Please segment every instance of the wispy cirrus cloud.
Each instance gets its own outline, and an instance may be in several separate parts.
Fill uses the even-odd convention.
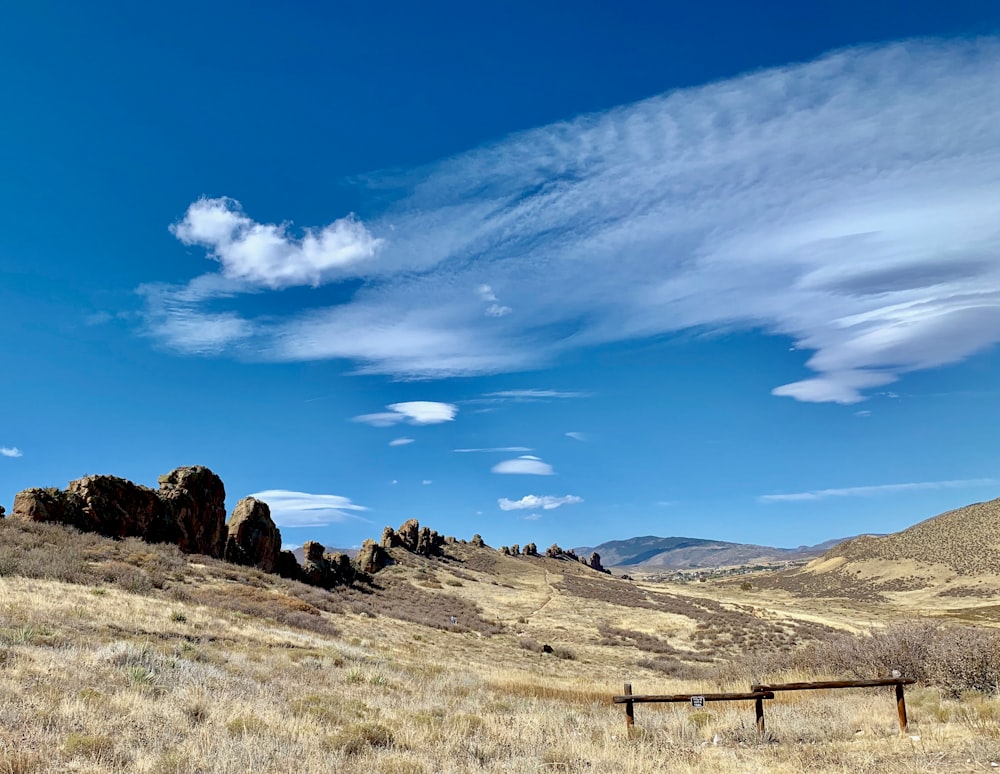
[[[795,493],[762,495],[756,499],[762,503],[815,501],[834,497],[866,497],[926,490],[996,486],[1000,483],[1000,479],[982,478],[974,479],[915,482],[816,490]]]
[[[567,495],[559,497],[550,495],[540,496],[530,494],[514,501],[507,498],[498,498],[498,505],[502,511],[521,510],[533,510],[537,509],[548,510],[553,510],[565,505],[577,504],[583,502],[583,498],[575,495]]]
[[[15,447],[0,447],[0,456],[11,458],[18,458],[23,456],[23,452],[19,448]]]
[[[531,447],[512,446],[507,447],[470,448],[453,449],[452,452],[457,453],[503,453],[526,452],[532,451]]]
[[[428,401],[412,401],[393,404],[387,406],[388,411],[355,416],[352,421],[369,424],[378,427],[389,427],[402,423],[413,425],[424,425],[437,424],[452,421],[458,412],[457,406],[447,403]]]
[[[391,447],[395,447],[407,445],[414,443],[415,439],[407,437],[401,437],[389,441],[388,445]]]
[[[321,526],[353,520],[368,521],[355,514],[369,510],[365,507],[354,503],[349,498],[330,494],[315,494],[286,490],[266,490],[250,495],[268,504],[273,520],[278,527],[294,527]]]
[[[1000,342],[1000,238],[995,209],[1000,187],[1000,41],[985,38],[960,41],[915,41],[842,50],[812,62],[778,67],[526,131],[396,177],[395,203],[366,225],[347,218],[294,237],[287,227],[252,222],[231,199],[198,200],[173,231],[183,242],[206,246],[228,285],[200,301],[188,298],[192,286],[146,288],[149,330],[174,349],[284,361],[341,358],[356,362],[358,371],[419,378],[518,370],[542,366],[566,350],[687,330],[752,329],[787,338],[810,354],[802,379],[774,387],[773,394],[810,402],[854,403],[909,372],[955,363]],[[291,314],[260,292],[293,284],[334,285]],[[240,298],[255,292],[253,315]]]
[[[554,470],[550,464],[546,463],[536,456],[530,455],[523,455],[515,459],[506,460],[496,464],[491,469],[492,473],[505,474],[546,475],[554,475]]]
[[[584,442],[588,440],[588,437],[585,433],[573,431],[565,432],[565,436],[577,441]]]

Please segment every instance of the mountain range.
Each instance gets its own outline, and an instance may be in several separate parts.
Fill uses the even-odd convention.
[[[600,555],[603,566],[620,567],[642,567],[662,569],[694,569],[814,559],[844,540],[834,539],[812,546],[802,546],[795,548],[782,548],[687,537],[669,537],[643,536],[622,540],[609,541],[594,547],[580,547],[573,550],[584,557],[595,551]]]

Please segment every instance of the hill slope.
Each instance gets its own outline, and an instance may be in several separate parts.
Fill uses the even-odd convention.
[[[1000,592],[1000,499],[970,505],[935,516],[897,533],[881,536],[864,535],[841,543],[804,567],[783,573],[764,583],[800,593],[819,595],[862,597],[874,600],[885,599],[887,594],[899,593],[939,599],[992,596]]]

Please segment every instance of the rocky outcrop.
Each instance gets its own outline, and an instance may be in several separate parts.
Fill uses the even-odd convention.
[[[208,468],[201,466],[180,467],[159,478],[160,490],[159,497],[169,505],[180,532],[178,544],[182,551],[189,553],[201,553],[220,558],[224,551],[228,535],[226,527],[225,488],[220,478]]]
[[[485,546],[482,536],[478,534],[474,534],[470,542],[472,546],[481,548]]]
[[[401,525],[397,531],[400,546],[411,552],[416,552],[418,546],[419,532],[419,522],[415,519],[409,519]]]
[[[113,476],[88,476],[71,482],[65,491],[54,489],[28,489],[16,494],[13,516],[27,520],[65,523],[81,530],[117,538],[138,537],[153,543],[172,542],[188,553],[201,553],[218,558],[223,555],[225,544],[225,490],[220,478],[207,468],[198,466],[178,469],[160,478],[159,491]]]
[[[386,526],[383,530],[380,545],[383,549],[402,548],[412,553],[427,556],[440,556],[444,554],[445,537],[426,527],[421,528],[417,519],[409,519],[396,530]]]
[[[306,582],[316,586],[329,589],[337,586],[348,585],[359,579],[359,574],[349,557],[341,553],[334,554],[326,553],[323,545],[314,541],[308,541],[303,545],[304,559],[301,569],[303,578]]]
[[[575,562],[581,560],[572,549],[563,549],[556,544],[554,544],[546,550],[546,557],[551,558],[565,560],[570,560]]]
[[[528,542],[523,548],[523,556],[536,557],[538,556],[538,552],[536,544],[532,542]]]
[[[228,533],[224,555],[225,560],[238,564],[257,567],[266,572],[276,572],[281,551],[281,536],[271,517],[269,505],[252,497],[248,497],[239,501],[227,525]]]
[[[392,559],[383,546],[369,539],[364,541],[357,555],[355,560],[361,572],[370,575],[375,573],[392,563]]]
[[[30,488],[16,494],[13,505],[12,517],[30,521],[67,523],[77,527],[80,517],[81,506],[76,496],[70,497],[68,493],[54,488]]]
[[[596,551],[591,554],[588,562],[588,566],[599,572],[610,574],[610,571],[604,568],[601,563],[601,557]]]

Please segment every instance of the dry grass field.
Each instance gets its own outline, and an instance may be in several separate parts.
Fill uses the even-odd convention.
[[[741,588],[735,583],[636,584],[555,559],[504,556],[460,543],[449,546],[444,560],[397,554],[400,563],[377,574],[374,585],[330,592],[138,540],[113,541],[62,527],[0,521],[0,774],[55,772],[397,772],[883,772],[987,771],[1000,764],[1000,702],[995,695],[1000,642],[988,624],[988,599],[965,600],[967,608],[987,611],[975,626],[943,625],[940,615],[918,617],[910,606],[866,599],[802,597],[787,589]],[[637,693],[745,692],[750,682],[872,676],[893,667],[921,679],[907,694],[911,723],[908,735],[899,734],[891,689],[782,694],[766,706],[767,733],[757,735],[751,704],[637,705],[635,730],[626,734],[623,711],[610,700],[629,681]]]

